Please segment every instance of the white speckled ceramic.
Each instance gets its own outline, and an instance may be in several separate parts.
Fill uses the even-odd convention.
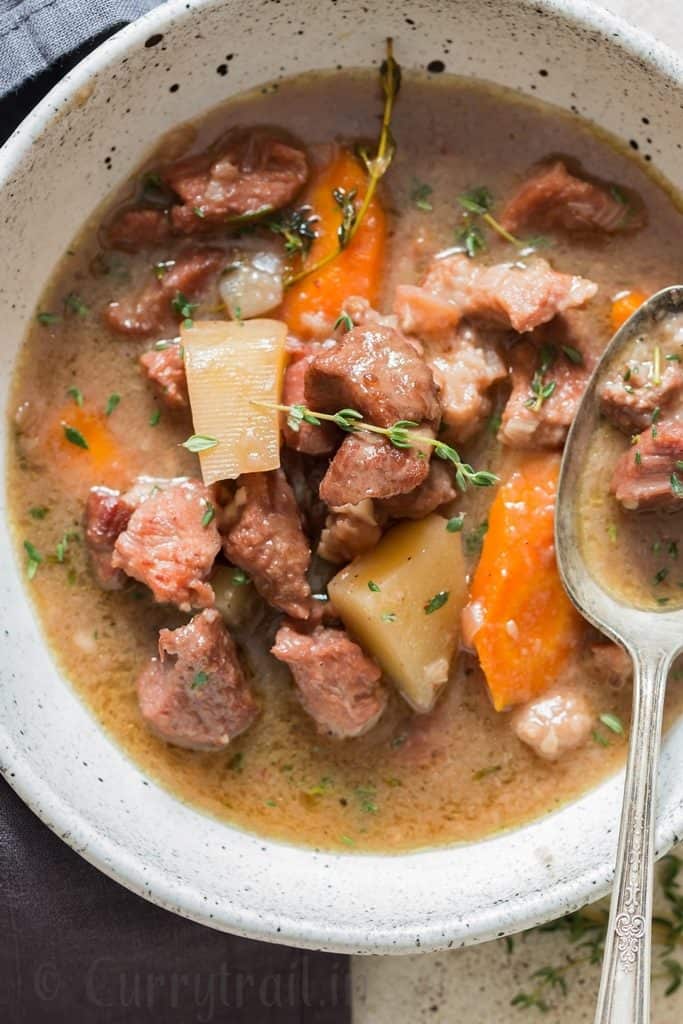
[[[247,87],[282,74],[311,68],[377,64],[385,35],[392,34],[403,65],[479,76],[575,110],[626,140],[683,188],[683,66],[664,48],[582,0],[375,0],[364,7],[356,0],[209,0],[171,1],[110,40],[72,72],[29,117],[0,153],[0,288],[3,408],[11,366],[45,278],[81,223],[113,185],[125,179],[158,134]],[[38,815],[81,854],[127,887],[166,907],[217,928],[254,937],[331,950],[390,953],[458,946],[521,929],[575,908],[608,889],[613,864],[622,779],[617,777],[551,817],[482,843],[400,856],[330,855],[263,840],[196,813],[149,780],[113,745],[56,671],[33,616],[17,561],[4,528],[0,540],[0,770]],[[683,833],[683,721],[666,738],[661,770],[658,846],[661,852]]]

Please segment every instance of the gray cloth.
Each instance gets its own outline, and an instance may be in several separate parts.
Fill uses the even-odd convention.
[[[18,88],[28,79],[36,76],[60,58],[66,56],[107,30],[131,21],[158,5],[162,0],[0,0],[0,97]]]

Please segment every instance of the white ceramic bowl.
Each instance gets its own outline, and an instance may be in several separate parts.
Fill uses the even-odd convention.
[[[384,36],[393,34],[402,64],[420,69],[441,61],[447,70],[490,80],[579,112],[634,145],[679,187],[683,187],[683,66],[664,48],[583,0],[378,0],[362,8],[356,0],[292,0],[278,5],[266,0],[172,0],[111,39],[69,74],[28,118],[0,153],[0,288],[3,408],[12,364],[43,284],[77,228],[113,186],[127,177],[157,135],[247,87],[282,74],[329,66],[369,66],[380,59]],[[100,869],[153,902],[214,927],[253,937],[330,950],[383,953],[431,950],[483,940],[551,919],[607,891],[611,876],[623,777],[616,777],[550,817],[484,842],[400,856],[331,855],[273,842],[233,829],[184,805],[144,776],[106,736],[55,669],[41,636],[5,529],[0,539],[0,768],[19,794],[54,831]],[[657,843],[660,853],[683,833],[683,725],[681,721],[666,738],[661,770]]]

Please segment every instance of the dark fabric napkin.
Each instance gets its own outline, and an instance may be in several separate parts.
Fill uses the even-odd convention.
[[[0,780],[0,1023],[5,1024],[187,1024],[346,1024],[351,1018],[348,958],[308,952],[223,935],[152,906],[99,873],[41,824],[4,781]],[[124,23],[155,6],[155,0],[0,0],[0,142],[4,140],[47,90],[86,53]]]

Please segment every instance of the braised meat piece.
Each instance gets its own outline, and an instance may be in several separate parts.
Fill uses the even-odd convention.
[[[382,672],[342,630],[319,626],[310,634],[302,634],[285,624],[278,631],[272,653],[291,668],[303,708],[315,720],[319,732],[338,738],[352,738],[362,735],[376,724],[386,705],[386,693],[380,682]]]
[[[182,311],[173,305],[198,297],[226,262],[226,252],[217,248],[195,248],[179,253],[173,264],[160,277],[153,280],[137,293],[129,297],[109,303],[104,315],[105,322],[112,330],[125,335],[147,336],[154,333],[160,333],[182,318]]]
[[[195,480],[172,481],[166,488],[151,493],[134,511],[125,530],[116,538],[112,567],[121,568],[128,575],[147,585],[157,601],[176,604],[181,610],[188,611],[194,607],[210,607],[214,601],[214,594],[207,580],[221,545],[215,521],[205,522],[206,511],[211,505],[209,490],[200,482]]]
[[[112,563],[115,541],[126,528],[133,512],[133,506],[117,491],[102,487],[93,487],[89,492],[85,512],[85,540],[95,577],[99,585],[106,590],[122,589],[126,582],[126,576],[121,570],[114,567]]]
[[[605,381],[599,389],[600,411],[617,427],[629,435],[643,431],[652,424],[652,417],[656,410],[663,412],[683,392],[683,370],[678,363],[668,363],[662,373],[658,383],[653,383],[653,369],[651,364],[629,363],[622,373]]]
[[[583,695],[569,691],[555,690],[515,710],[512,717],[512,727],[518,738],[530,747],[537,755],[546,760],[556,761],[564,754],[582,745],[588,738],[596,720]]]
[[[308,179],[308,167],[305,153],[262,129],[238,127],[230,130],[209,151],[183,159],[162,170],[162,181],[182,200],[182,205],[171,206],[170,217],[173,230],[178,233],[189,234],[204,230],[207,224],[223,223],[231,218],[276,210],[291,202]]]
[[[584,232],[599,231],[608,233],[642,226],[644,218],[641,210],[635,211],[632,204],[619,192],[572,175],[561,160],[539,167],[520,187],[504,208],[500,219],[504,228],[513,234],[528,225],[543,229],[559,228],[571,232]]]
[[[311,455],[326,455],[333,451],[339,440],[337,428],[332,424],[322,421],[319,427],[303,422],[299,424],[299,429],[295,431],[284,421],[282,429],[284,443],[295,451]],[[317,354],[315,349],[307,354],[296,354],[285,371],[283,383],[282,402],[287,405],[306,405],[305,379],[308,369]]]
[[[348,407],[357,410],[368,422],[387,428],[399,420],[434,423],[440,416],[436,388],[431,371],[415,347],[397,331],[387,325],[373,324],[352,328],[334,345],[321,348],[309,365],[305,377],[306,404],[312,409],[331,414]]]
[[[426,358],[440,392],[439,396],[443,411],[443,422],[448,428],[449,437],[458,442],[466,441],[480,430],[491,413],[491,401],[488,393],[494,384],[507,378],[507,369],[492,340],[484,337],[470,325],[461,325],[445,344],[426,345]]]
[[[358,433],[346,437],[333,459],[320,485],[319,493],[322,500],[332,507],[356,505],[368,498],[388,498],[412,491],[423,483],[429,472],[429,453],[413,448],[401,450],[382,437],[365,433]]]
[[[382,520],[406,518],[411,519],[422,519],[454,499],[457,495],[452,468],[443,461],[436,459],[431,462],[429,472],[424,482],[412,491],[377,501],[375,507]]]
[[[105,234],[106,244],[113,248],[129,252],[136,252],[145,248],[155,248],[167,242],[171,235],[169,221],[165,211],[154,208],[135,208],[125,209],[117,215],[107,228]]]
[[[382,535],[382,528],[377,519],[372,500],[366,499],[355,505],[346,505],[331,509],[322,531],[317,553],[322,558],[334,564],[346,564],[359,555],[375,547]]]
[[[562,446],[589,378],[589,371],[585,363],[577,365],[555,348],[547,371],[542,372],[544,355],[542,351],[530,341],[520,341],[513,345],[509,356],[512,390],[503,413],[499,438],[513,448],[532,448],[536,447],[557,448]],[[543,389],[551,389],[547,397],[543,397]]]
[[[176,409],[187,408],[189,404],[185,368],[179,343],[170,340],[163,348],[150,350],[142,355],[139,361],[143,372],[154,387],[160,397],[169,408]]]
[[[624,452],[616,464],[610,490],[625,509],[637,511],[654,509],[676,511],[683,509],[683,422],[675,419],[668,422],[662,422],[640,434],[637,443]]]
[[[227,522],[223,538],[223,549],[228,560],[249,574],[257,591],[269,604],[296,619],[309,618],[311,607],[310,587],[306,577],[310,562],[310,548],[302,528],[301,520],[293,492],[282,470],[272,472],[247,474],[239,478],[237,491],[233,506],[227,510]]]
[[[186,625],[176,630],[162,629],[159,636],[159,658],[152,658],[138,679],[137,687],[140,710],[144,721],[158,737],[175,745],[196,750],[216,751],[225,748],[229,742],[248,728],[258,714],[258,707],[244,676],[233,641],[218,611],[211,609],[197,615]]]
[[[407,333],[416,335],[438,333],[455,328],[464,317],[480,320],[489,326],[523,332],[532,330],[565,310],[581,306],[596,294],[597,285],[581,277],[557,272],[541,257],[533,257],[524,261],[485,266],[460,253],[434,261],[421,287],[402,285],[396,291],[395,307],[401,329]]]

